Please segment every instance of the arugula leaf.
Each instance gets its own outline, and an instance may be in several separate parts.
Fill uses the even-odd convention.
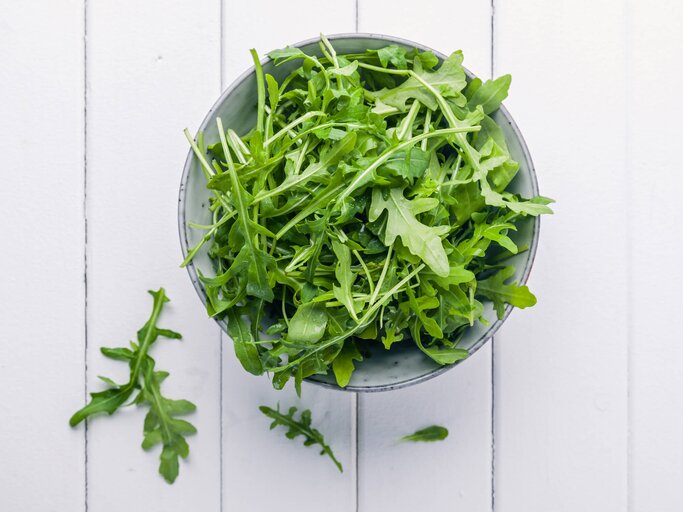
[[[287,428],[286,437],[289,439],[294,439],[299,436],[304,436],[304,446],[319,445],[321,449],[320,455],[327,455],[341,472],[343,472],[342,464],[337,460],[330,446],[325,443],[324,436],[316,429],[312,428],[311,423],[311,414],[310,410],[306,410],[301,413],[298,420],[294,417],[298,407],[291,406],[286,414],[279,411],[279,404],[276,410],[266,406],[260,406],[259,409],[262,413],[273,420],[270,426],[271,430],[278,426],[283,426]]]
[[[237,308],[231,308],[227,310],[227,325],[228,333],[232,340],[235,354],[245,370],[254,375],[261,375],[263,370],[257,347],[253,344],[254,340],[251,331]]]
[[[492,301],[496,310],[498,318],[502,319],[504,315],[504,305],[507,303],[519,308],[526,308],[536,305],[536,297],[531,293],[526,285],[519,286],[517,283],[505,284],[513,276],[515,269],[511,266],[507,266],[499,271],[489,278],[478,281],[476,293]]]
[[[489,114],[493,112],[499,108],[503,100],[507,97],[509,88],[511,83],[511,75],[507,74],[492,80],[488,80],[480,85],[468,101],[468,106],[472,111],[478,106],[482,107],[484,113]]]
[[[440,441],[446,439],[448,435],[448,431],[445,427],[434,425],[419,430],[412,434],[400,438],[401,441],[424,442],[431,442]]]
[[[355,369],[354,360],[359,362],[364,359],[353,342],[346,341],[342,349],[332,363],[332,368],[338,385],[343,388],[347,386],[350,380],[352,374]]]
[[[315,343],[323,337],[328,320],[324,305],[311,302],[300,306],[290,321],[288,331],[287,337],[289,341],[307,344]]]
[[[351,251],[347,246],[336,241],[332,241],[333,250],[337,260],[335,271],[335,277],[341,286],[333,286],[333,292],[338,301],[343,304],[353,319],[358,320],[355,310],[354,300],[352,294],[352,287],[355,277],[351,269]]]
[[[453,52],[442,64],[437,71],[424,71],[420,59],[414,60],[414,73],[446,97],[454,97],[463,90],[466,85],[466,77],[462,67],[463,57],[462,52]],[[376,100],[380,100],[384,104],[395,107],[402,111],[406,109],[406,102],[410,99],[415,99],[432,110],[436,110],[438,105],[434,95],[424,87],[423,82],[412,76],[400,85],[392,89],[383,89],[369,94]]]
[[[111,387],[101,392],[91,393],[91,401],[72,416],[69,422],[72,427],[95,414],[102,413],[113,414],[122,407],[132,404],[149,407],[144,426],[144,440],[142,446],[146,450],[160,443],[164,446],[161,453],[160,473],[168,483],[173,483],[178,475],[179,468],[178,457],[186,458],[190,451],[184,436],[196,432],[195,428],[188,422],[174,417],[195,411],[195,406],[187,400],[171,400],[161,395],[160,383],[168,376],[167,372],[155,371],[155,363],[149,354],[149,349],[159,337],[171,339],[181,339],[181,335],[174,331],[157,327],[157,322],[165,303],[169,301],[162,287],[157,291],[149,291],[153,298],[153,308],[149,319],[137,333],[137,343],[131,342],[130,348],[101,348],[102,354],[112,359],[127,362],[130,370],[129,381],[124,384],[116,384],[111,379],[100,378]]]
[[[388,198],[384,199],[381,188],[373,190],[371,207],[369,213],[369,219],[372,223],[377,220],[382,212],[386,210],[387,214],[387,220],[383,238],[384,245],[391,246],[398,236],[413,255],[421,258],[437,275],[444,276],[449,275],[449,268],[448,259],[440,237],[448,232],[448,226],[441,226],[431,227],[419,222],[416,215],[435,208],[436,204],[432,201],[416,200],[410,201],[406,199],[401,189],[393,188],[389,190]]]
[[[197,410],[194,404],[186,400],[173,400],[166,398],[161,394],[160,384],[168,376],[167,372],[154,371],[154,361],[148,357],[145,363],[144,384],[138,403],[145,403],[149,405],[149,410],[144,421],[144,438],[142,444],[143,450],[149,450],[158,444],[162,444],[159,472],[168,483],[173,483],[177,478],[179,471],[179,458],[187,458],[189,454],[189,447],[184,436],[196,433],[196,428],[190,423],[174,416],[187,415]]]

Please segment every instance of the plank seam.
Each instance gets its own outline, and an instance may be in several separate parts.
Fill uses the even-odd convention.
[[[87,152],[88,146],[87,125],[88,117],[87,113],[88,101],[88,46],[87,42],[88,28],[88,0],[84,0],[83,5],[83,205],[83,215],[84,245],[83,250],[84,318],[84,403],[88,402],[88,269],[88,260],[87,256],[88,242],[87,196],[88,174],[88,165]],[[84,423],[84,508],[85,512],[89,510],[88,495],[88,487],[89,483],[88,476],[88,419]]]
[[[359,408],[360,396],[358,393],[354,393],[354,406],[352,409],[352,415],[354,416],[352,424],[353,431],[352,432],[352,440],[354,447],[353,453],[355,458],[355,511],[359,512],[359,446]]]
[[[495,476],[496,454],[496,439],[495,434],[496,416],[495,412],[496,406],[496,395],[495,391],[496,387],[495,370],[496,351],[495,350],[495,337],[491,339],[492,348],[491,351],[491,473],[490,477],[491,499],[491,511],[495,512],[496,508],[495,496],[496,482]],[[495,70],[495,0],[491,0],[490,9],[491,9],[490,22],[490,78],[493,79]]]
[[[494,77],[495,61],[495,0],[491,0],[490,9],[491,7],[490,26],[490,69],[491,79],[495,78]]]
[[[224,377],[223,370],[224,366],[223,353],[223,333],[219,328],[218,332],[219,352],[219,439],[220,446],[219,449],[219,459],[220,463],[219,474],[220,479],[219,500],[219,508],[220,512],[224,512],[224,452],[223,397]],[[224,4],[223,0],[218,0],[220,5],[219,12],[220,25],[219,30],[219,73],[220,93],[222,93],[224,86]]]

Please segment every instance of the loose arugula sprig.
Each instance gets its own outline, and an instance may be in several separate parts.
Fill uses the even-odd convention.
[[[507,189],[520,166],[511,158],[503,132],[490,116],[507,96],[510,75],[493,80],[467,82],[460,51],[441,62],[431,53],[391,46],[358,54],[340,55],[323,35],[318,56],[290,47],[269,54],[277,65],[297,61],[281,82],[265,72],[253,50],[257,89],[255,128],[241,136],[218,120],[219,141],[206,146],[201,132],[196,141],[185,131],[213,194],[210,207],[214,218],[198,245],[190,250],[184,264],[207,246],[216,276],[200,276],[208,297],[207,310],[211,316],[227,319],[235,351],[244,368],[255,375],[271,371],[274,386],[279,389],[293,376],[298,392],[303,378],[332,371],[340,387],[347,385],[368,344],[380,342],[389,350],[395,343],[411,343],[440,365],[453,364],[469,355],[457,342],[477,322],[484,322],[484,302],[492,302],[500,319],[507,304],[522,308],[535,305],[536,299],[526,287],[513,282],[514,267],[504,261],[526,249],[516,244],[513,234],[526,218],[551,212],[547,197],[523,198]]]
[[[298,421],[294,416],[297,411],[297,407],[292,406],[287,413],[280,412],[278,404],[277,411],[264,405],[258,408],[265,415],[273,420],[270,426],[271,430],[280,425],[288,429],[285,435],[289,439],[294,439],[298,436],[304,436],[304,446],[319,445],[321,449],[320,455],[327,455],[334,463],[341,473],[343,470],[342,464],[337,460],[330,446],[325,443],[324,437],[318,430],[311,427],[311,410],[306,410],[301,413]]]
[[[160,337],[172,339],[181,339],[181,334],[170,330],[157,327],[157,322],[165,303],[169,301],[162,287],[157,291],[148,291],[153,297],[153,309],[150,317],[137,334],[137,342],[130,342],[130,348],[110,348],[102,347],[101,351],[106,357],[128,363],[130,370],[129,381],[124,384],[117,384],[104,376],[99,378],[111,387],[103,391],[91,393],[91,401],[72,416],[69,422],[72,427],[94,414],[101,413],[114,414],[119,408],[132,404],[150,407],[144,421],[144,439],[141,447],[146,450],[162,443],[159,471],[167,482],[173,483],[178,475],[179,469],[179,457],[186,458],[190,452],[185,436],[196,432],[195,426],[177,417],[191,413],[196,409],[195,405],[186,400],[171,400],[162,395],[160,387],[163,380],[168,376],[167,372],[155,371],[155,362],[148,352],[153,343]]]
[[[448,435],[448,431],[445,427],[434,425],[417,431],[410,435],[400,438],[400,441],[423,442],[431,442],[440,441],[446,439]]]

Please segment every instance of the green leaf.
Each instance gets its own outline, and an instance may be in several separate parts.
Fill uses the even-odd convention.
[[[273,113],[276,110],[278,105],[280,96],[279,91],[279,87],[277,82],[271,74],[265,74],[265,79],[267,86],[268,96],[270,108]]]
[[[232,339],[235,354],[243,367],[246,371],[254,375],[261,375],[263,371],[261,360],[251,332],[238,310],[233,307],[227,311],[228,322],[227,320],[228,333]]]
[[[334,68],[329,70],[330,74],[342,76],[349,76],[353,75],[356,71],[358,67],[358,61],[354,61],[349,64],[345,66],[338,68]]]
[[[448,434],[448,431],[445,427],[434,425],[419,430],[412,434],[400,438],[401,441],[422,442],[430,442],[441,441],[447,438]]]
[[[418,148],[410,148],[412,149],[397,152],[390,157],[378,170],[381,174],[391,176],[401,177],[411,182],[416,178],[422,177],[429,165],[430,159],[430,154]]]
[[[467,350],[455,347],[450,348],[446,347],[439,348],[435,347],[426,347],[421,344],[421,341],[416,344],[426,355],[439,364],[444,365],[452,364],[465,359],[469,356],[469,352]]]
[[[300,343],[309,344],[315,343],[323,337],[328,320],[324,305],[317,303],[308,303],[300,306],[290,321],[287,336],[288,340]]]
[[[361,361],[364,359],[353,342],[346,341],[342,349],[332,363],[332,368],[338,385],[343,388],[347,386],[350,380],[352,374],[355,369],[354,361]]]
[[[477,106],[481,106],[483,110],[486,114],[490,114],[499,108],[503,100],[507,98],[508,92],[511,82],[511,75],[507,74],[492,80],[488,80],[479,86],[467,103],[470,110],[475,110]]]
[[[336,458],[330,446],[325,443],[324,436],[316,429],[311,426],[312,421],[310,409],[302,412],[298,420],[294,417],[297,411],[297,407],[291,407],[287,413],[281,413],[278,406],[277,411],[267,406],[260,406],[259,409],[262,413],[273,420],[270,426],[271,430],[278,426],[284,426],[287,430],[285,434],[288,439],[294,439],[299,436],[303,436],[304,440],[304,446],[308,446],[317,445],[321,448],[320,455],[327,455],[333,462],[340,472],[343,472],[343,468],[340,462]]]
[[[466,85],[466,80],[464,70],[462,66],[463,57],[461,52],[453,52],[436,71],[429,71],[423,70],[421,65],[415,67],[414,72],[421,78],[440,93],[447,97],[456,96]],[[392,89],[383,89],[370,95],[385,104],[395,107],[403,111],[406,107],[406,102],[411,99],[415,99],[432,110],[436,110],[438,106],[435,96],[416,78],[411,76],[399,86]]]
[[[127,348],[113,348],[101,347],[100,350],[102,354],[111,359],[122,361],[129,361],[135,358],[135,354],[133,351]]]
[[[289,47],[284,48],[276,50],[270,52],[268,56],[275,61],[278,65],[293,59],[302,58],[308,58],[308,56],[302,52],[299,48]]]
[[[491,277],[479,281],[477,287],[476,294],[491,300],[494,304],[498,318],[502,319],[504,315],[504,304],[506,303],[522,309],[536,305],[536,298],[529,290],[527,286],[520,286],[516,283],[506,284],[506,282],[511,280],[516,270],[511,266],[507,266],[499,271]]]
[[[195,427],[187,421],[174,418],[174,416],[187,414],[195,410],[194,404],[185,400],[171,400],[165,397],[161,393],[160,385],[165,377],[165,372],[154,372],[154,361],[148,357],[144,369],[144,384],[143,395],[149,410],[145,418],[144,426],[143,449],[148,450],[159,444],[163,444],[160,456],[159,472],[168,483],[173,483],[179,474],[179,458],[186,458],[189,454],[189,447],[185,439],[186,435],[197,433]]]
[[[340,286],[333,286],[333,292],[336,299],[340,301],[356,321],[357,317],[355,310],[355,306],[352,294],[352,287],[355,277],[351,270],[351,252],[347,246],[336,241],[332,241],[332,245],[334,253],[337,259],[335,270],[335,276]]]
[[[377,50],[377,55],[382,66],[386,68],[390,64],[398,69],[407,69],[406,52],[404,48],[394,45],[390,45]]]
[[[75,413],[71,418],[69,422],[72,427],[76,425],[93,414],[104,413],[111,415],[127,402],[131,395],[134,389],[132,386],[124,386],[118,388],[108,389],[104,391],[91,393],[91,401],[84,407]]]
[[[112,359],[127,362],[130,369],[129,381],[121,386],[106,377],[100,377],[110,388],[103,391],[92,393],[90,402],[70,418],[70,425],[74,426],[92,415],[102,413],[113,414],[122,407],[130,403],[134,392],[139,391],[132,403],[139,406],[147,406],[149,410],[144,421],[143,449],[148,450],[159,444],[163,444],[159,471],[168,483],[173,483],[178,475],[179,469],[178,457],[186,458],[190,450],[183,436],[197,431],[189,422],[173,417],[192,413],[197,408],[188,400],[171,400],[161,395],[160,383],[167,377],[169,373],[154,370],[155,363],[149,354],[149,349],[160,336],[172,339],[180,339],[181,335],[174,331],[157,327],[157,322],[165,303],[169,301],[162,287],[157,291],[148,291],[154,298],[152,312],[147,322],[137,333],[137,343],[131,343],[131,348],[101,348],[102,353]]]
[[[410,201],[404,197],[402,189],[392,188],[389,192],[389,197],[385,199],[380,189],[373,190],[372,199],[369,216],[371,222],[377,220],[383,211],[387,210],[387,221],[384,233],[383,241],[385,245],[391,246],[398,236],[411,253],[421,258],[436,275],[446,276],[450,273],[448,259],[440,237],[446,233],[447,227],[431,227],[421,223],[417,220],[416,215],[423,212],[425,204],[418,201]]]

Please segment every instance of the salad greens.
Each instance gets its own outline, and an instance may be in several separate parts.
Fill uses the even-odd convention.
[[[186,458],[190,451],[184,436],[197,432],[195,427],[190,423],[177,417],[191,413],[196,409],[195,405],[186,400],[172,400],[162,395],[160,387],[164,379],[168,376],[167,372],[155,370],[155,362],[149,354],[149,349],[159,337],[171,339],[181,339],[181,334],[170,330],[157,327],[157,322],[165,303],[169,301],[162,287],[157,291],[148,291],[153,297],[153,308],[150,318],[137,333],[137,342],[130,342],[130,348],[101,348],[102,354],[109,358],[128,363],[130,370],[129,381],[124,384],[118,384],[106,377],[99,377],[110,387],[103,391],[91,393],[91,401],[72,416],[69,422],[72,427],[94,414],[101,413],[113,414],[121,407],[133,404],[149,407],[144,423],[144,437],[142,448],[147,450],[159,444],[162,445],[159,472],[167,482],[173,483],[178,475],[179,469],[179,457]]]
[[[431,442],[440,441],[446,439],[448,435],[448,430],[444,427],[435,425],[419,430],[412,434],[400,438],[401,441],[424,442]]]
[[[297,411],[297,407],[292,406],[286,414],[279,411],[279,404],[276,410],[266,406],[260,406],[259,409],[262,413],[273,420],[270,426],[271,430],[279,425],[288,428],[285,434],[288,439],[294,439],[298,436],[304,436],[304,446],[309,446],[317,444],[321,447],[320,455],[327,455],[341,472],[343,472],[342,464],[337,460],[330,446],[326,444],[323,436],[318,430],[311,427],[311,410],[306,410],[301,413],[298,421],[294,416]]]
[[[188,251],[186,266],[206,243],[216,276],[201,275],[211,316],[226,319],[237,356],[246,370],[254,374],[271,373],[274,387],[281,389],[292,376],[298,392],[303,378],[332,371],[340,387],[346,386],[370,344],[381,343],[387,350],[397,343],[411,343],[440,365],[453,364],[469,355],[457,342],[477,322],[485,323],[484,302],[492,302],[500,319],[506,304],[526,309],[537,301],[528,288],[513,282],[514,267],[504,261],[523,250],[511,236],[524,218],[552,212],[545,197],[523,198],[506,189],[520,167],[511,157],[502,130],[490,116],[507,96],[510,75],[487,81],[467,80],[459,51],[440,62],[434,54],[392,46],[351,55],[338,55],[325,36],[321,36],[319,57],[290,47],[269,53],[277,65],[294,60],[297,65],[282,81],[264,73],[256,53],[252,50],[257,85],[256,126],[243,136],[216,120],[220,141],[206,146],[202,132],[195,141],[185,130],[212,193],[210,205],[214,220],[197,246]]]

